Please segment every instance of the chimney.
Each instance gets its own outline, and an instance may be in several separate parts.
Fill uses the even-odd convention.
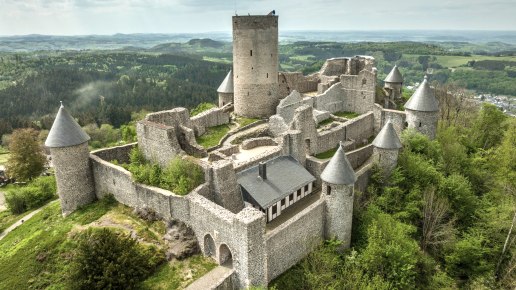
[[[260,162],[258,168],[259,166],[259,176],[263,179],[267,179],[266,164],[265,162]]]

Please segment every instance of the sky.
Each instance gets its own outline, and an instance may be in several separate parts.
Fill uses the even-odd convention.
[[[240,15],[255,14],[265,14],[274,9],[279,17],[279,31],[294,30],[469,30],[516,30],[516,0],[361,0],[312,0],[308,1],[290,0],[258,0],[250,1],[228,0],[224,1],[212,0],[0,0],[0,35],[23,35],[27,34],[72,35],[130,33],[164,33],[231,32],[231,16],[236,13]]]

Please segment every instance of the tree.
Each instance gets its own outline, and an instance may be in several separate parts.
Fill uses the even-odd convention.
[[[38,176],[43,172],[46,161],[46,158],[41,149],[38,143],[38,132],[33,129],[18,129],[13,132],[9,146],[9,149],[11,153],[6,166],[8,176],[20,181],[28,181]]]

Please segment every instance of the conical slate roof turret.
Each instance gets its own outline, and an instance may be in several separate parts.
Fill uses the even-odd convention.
[[[61,106],[57,114],[51,129],[47,138],[45,142],[45,146],[53,148],[67,147],[81,144],[91,139],[83,130],[80,126],[68,112],[61,103]]]
[[[403,83],[403,78],[397,66],[396,64],[384,80],[384,82],[393,83]]]
[[[226,77],[218,88],[217,91],[217,92],[222,93],[234,93],[233,76],[232,70],[230,70],[227,75]]]
[[[372,145],[378,148],[387,149],[399,149],[403,146],[402,145],[398,136],[395,130],[391,121],[392,120],[388,120],[374,140],[373,139]]]
[[[416,111],[421,111],[432,112],[439,111],[438,101],[437,100],[432,89],[431,89],[426,75],[424,79],[415,92],[410,98],[405,105],[405,109]]]
[[[335,154],[331,159],[328,164],[323,171],[321,175],[321,179],[325,182],[332,184],[341,185],[350,185],[355,183],[357,179],[354,171],[345,154],[342,143],[341,143],[338,148]]]

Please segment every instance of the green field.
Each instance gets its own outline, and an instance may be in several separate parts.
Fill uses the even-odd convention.
[[[444,67],[453,68],[458,67],[462,65],[466,65],[470,61],[492,60],[503,61],[516,61],[516,56],[499,56],[501,57],[493,56],[480,55],[464,56],[437,55],[436,54],[437,63]],[[416,61],[420,55],[415,55],[405,54],[402,58],[407,60]]]

